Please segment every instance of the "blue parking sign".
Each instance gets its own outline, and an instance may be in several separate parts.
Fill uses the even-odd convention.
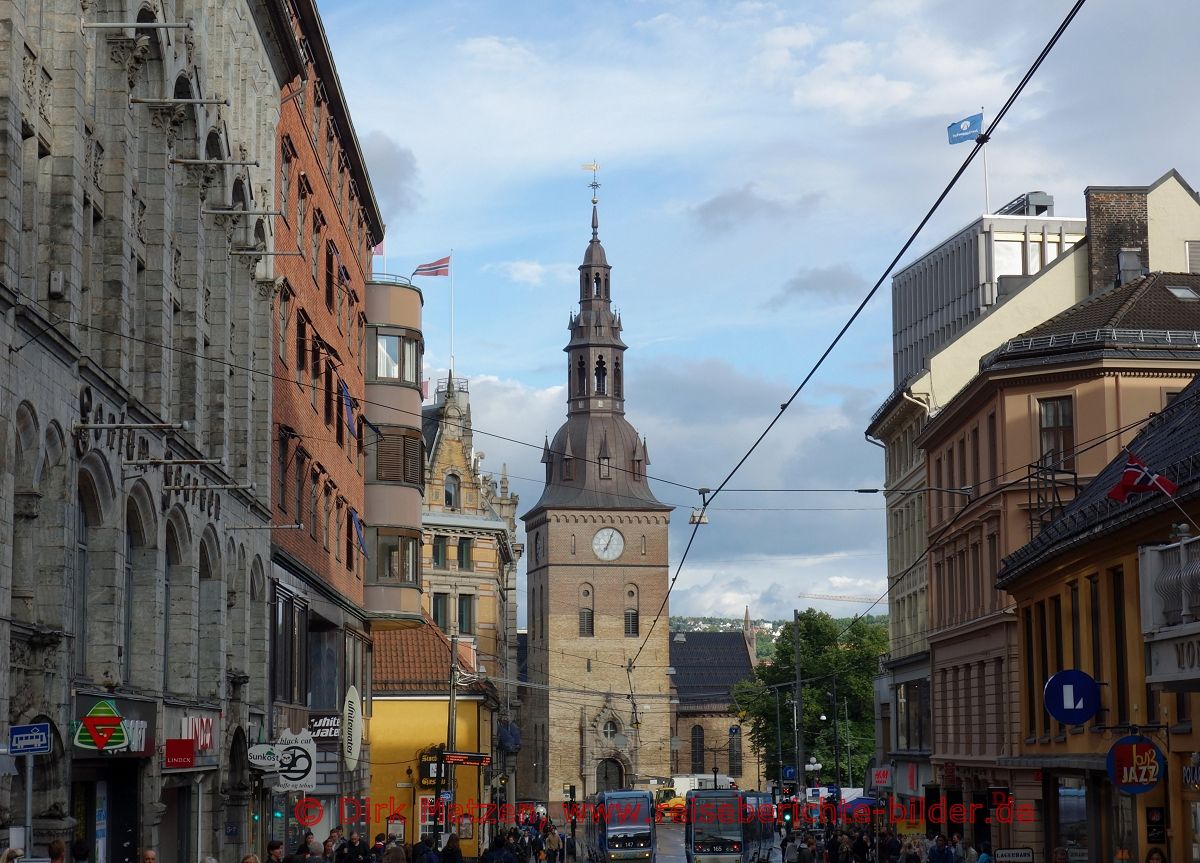
[[[1094,717],[1100,708],[1099,687],[1095,680],[1085,672],[1075,669],[1069,669],[1058,672],[1046,682],[1044,689],[1044,701],[1046,710],[1055,719],[1067,725],[1079,725],[1085,723]]]

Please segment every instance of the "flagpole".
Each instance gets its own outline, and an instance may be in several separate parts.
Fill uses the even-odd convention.
[[[988,175],[987,154],[986,143],[981,147],[982,151],[983,174],[985,194],[985,215],[990,214],[990,196]],[[980,126],[982,135],[984,124],[984,118],[982,115]],[[981,116],[984,110],[981,105]]]
[[[451,291],[450,304],[450,352],[449,377],[452,384],[454,372],[454,340],[455,318],[455,268],[453,264],[453,249],[451,249],[450,260]]]

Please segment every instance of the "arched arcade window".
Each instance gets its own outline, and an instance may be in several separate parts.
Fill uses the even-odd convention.
[[[595,368],[595,391],[597,395],[602,395],[606,394],[607,384],[607,365],[602,355],[597,360]]]

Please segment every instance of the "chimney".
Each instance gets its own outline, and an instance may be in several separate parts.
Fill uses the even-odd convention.
[[[1118,254],[1118,285],[1125,285],[1147,274],[1147,268],[1143,267],[1140,258],[1141,248],[1122,248]]]
[[[1134,272],[1134,257],[1138,276],[1146,271],[1149,256],[1147,204],[1147,191],[1142,187],[1090,187],[1085,190],[1089,275],[1089,293],[1099,293],[1125,281],[1124,271]]]

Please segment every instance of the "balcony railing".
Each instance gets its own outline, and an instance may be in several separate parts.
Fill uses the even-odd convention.
[[[1139,550],[1139,584],[1142,626],[1146,647],[1149,683],[1170,683],[1193,682],[1200,679],[1200,537],[1190,537],[1185,534],[1177,541],[1163,544],[1142,546]]]
[[[1137,344],[1171,346],[1200,346],[1200,331],[1183,331],[1139,329],[1099,328],[1095,329],[1031,337],[1010,339],[981,359],[979,368],[984,368],[1005,355],[1080,346],[1108,344]]]

